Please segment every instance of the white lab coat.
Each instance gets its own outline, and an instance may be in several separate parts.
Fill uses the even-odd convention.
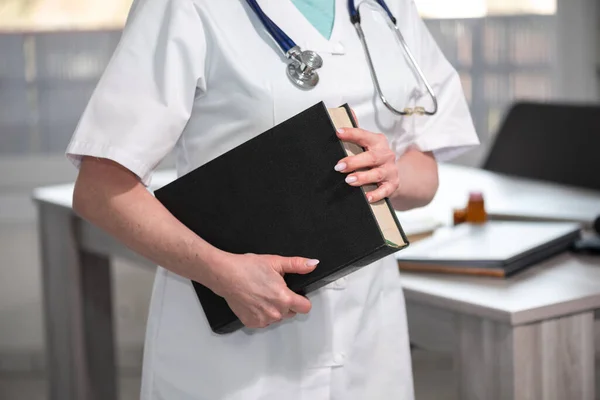
[[[289,82],[281,53],[243,0],[140,0],[135,3],[119,45],[95,91],[68,148],[67,155],[77,166],[82,155],[110,158],[134,172],[148,185],[153,169],[173,148],[176,152],[178,174],[184,174],[321,100],[333,108],[347,102],[356,112],[361,128],[386,134],[393,149],[400,155],[409,146],[434,153],[438,159],[445,159],[478,143],[458,76],[435,45],[410,0],[388,0],[405,37],[439,97],[439,113],[433,117],[395,117],[377,99],[361,45],[348,17],[346,0],[337,0],[332,39],[326,40],[288,0],[259,0],[266,14],[303,48],[318,51],[324,60],[319,86],[311,91],[300,91]],[[143,400],[369,400],[414,399],[408,336],[401,281],[392,256],[367,267],[308,296],[314,304],[310,313],[261,330],[242,330],[222,337],[211,332],[190,282],[159,267],[154,286],[147,327],[142,386]],[[420,104],[430,107],[431,103],[403,62],[396,62],[403,54],[384,24],[380,24],[381,34],[370,42],[376,60],[393,62],[377,64],[387,96],[402,106]]]

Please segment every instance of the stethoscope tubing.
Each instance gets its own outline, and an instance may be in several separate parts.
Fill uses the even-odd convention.
[[[438,101],[433,89],[427,80],[422,70],[417,62],[397,25],[397,20],[391,12],[384,0],[374,0],[385,12],[389,18],[393,29],[405,53],[431,98],[433,103],[433,110],[429,111],[422,107],[406,108],[402,110],[398,110],[389,103],[382,90],[375,69],[370,52],[361,24],[360,10],[356,6],[354,0],[348,0],[348,10],[351,21],[356,30],[365,53],[369,67],[371,77],[378,95],[383,103],[392,113],[402,116],[417,114],[430,116],[436,114],[438,110]],[[298,55],[301,51],[294,41],[266,15],[258,4],[256,0],[246,0],[248,4],[253,10],[265,28],[276,42],[287,58],[291,58],[293,63],[298,61]],[[302,88],[307,89],[306,83],[302,82],[304,86],[299,85],[299,82],[294,82]],[[310,73],[315,74],[314,77],[319,78],[315,70]],[[317,78],[315,82],[319,82]]]
[[[255,0],[247,0],[248,5],[251,7],[261,21],[265,28],[277,43],[283,52],[286,56],[291,48],[297,47],[296,43],[282,30],[263,12],[261,8]]]

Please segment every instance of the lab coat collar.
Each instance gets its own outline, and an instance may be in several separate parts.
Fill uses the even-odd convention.
[[[335,19],[333,29],[329,40],[323,36],[297,8],[290,0],[258,0],[258,2],[265,13],[272,20],[293,40],[304,50],[312,50],[319,53],[340,54],[345,54],[345,49],[341,40],[343,35],[344,18],[349,18],[346,8],[346,0],[336,0],[335,7]]]

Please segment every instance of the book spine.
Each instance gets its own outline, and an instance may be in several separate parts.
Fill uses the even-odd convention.
[[[409,246],[410,242],[407,236],[404,231],[402,226],[399,221],[397,217],[397,215],[393,207],[389,198],[385,198],[385,201],[392,215],[392,217],[396,225],[405,244],[402,248],[403,249]]]

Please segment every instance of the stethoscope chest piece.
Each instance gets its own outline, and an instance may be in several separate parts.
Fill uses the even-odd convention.
[[[319,54],[311,50],[301,51],[297,46],[289,50],[288,56],[291,60],[286,66],[287,75],[296,86],[302,89],[307,90],[314,88],[319,83],[319,76],[317,70],[322,67],[323,63],[322,59]]]

